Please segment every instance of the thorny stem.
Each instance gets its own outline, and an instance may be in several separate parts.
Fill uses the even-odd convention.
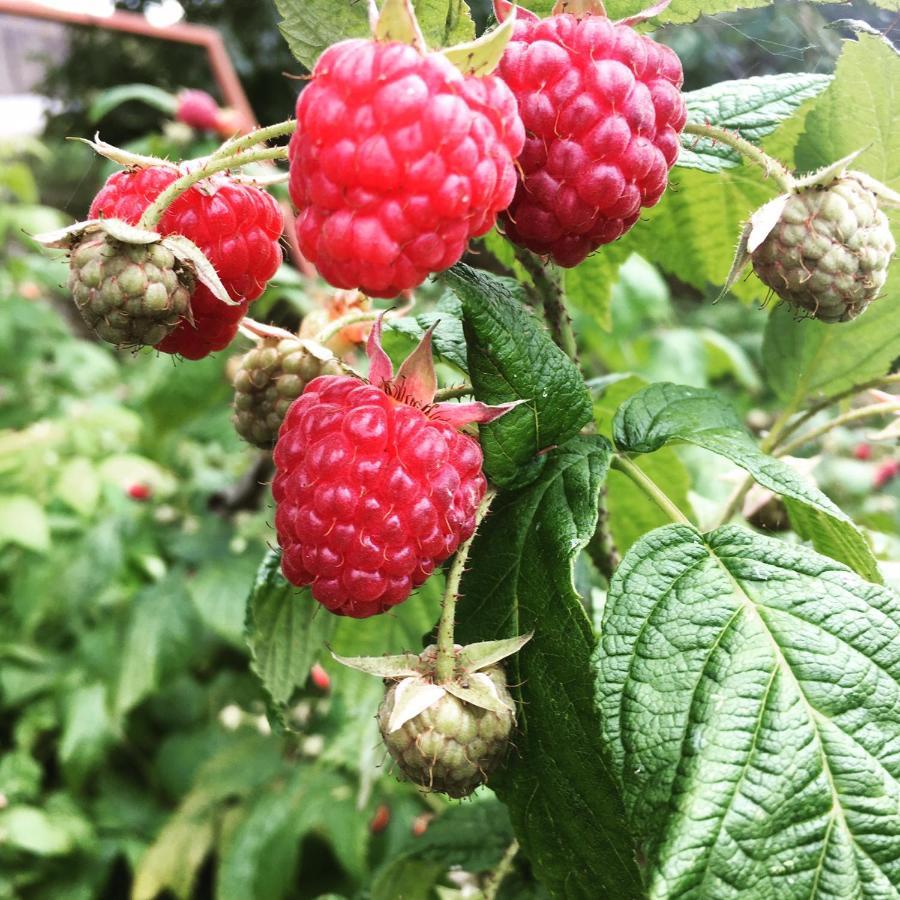
[[[778,449],[776,455],[780,456],[789,455],[794,451],[805,445],[813,442],[835,428],[870,417],[892,413],[900,413],[900,399],[857,408],[844,413],[825,423],[821,426],[799,437]]]
[[[692,525],[687,518],[648,475],[626,456],[618,455],[612,458],[611,466],[629,477],[645,494],[651,500],[676,523]]]
[[[510,872],[512,868],[515,857],[520,848],[518,841],[514,839],[507,848],[504,854],[490,878],[483,891],[483,900],[495,900],[503,881]]]
[[[241,321],[239,329],[244,335],[253,339],[270,337],[281,340],[286,338],[291,339],[296,338],[296,335],[286,330],[276,326],[259,322],[248,317],[244,317]]]
[[[467,383],[466,383],[438,390],[435,394],[434,401],[436,403],[458,398],[472,394],[473,390],[472,385]]]
[[[345,328],[359,323],[375,321],[380,313],[378,310],[363,310],[365,311],[354,312],[337,319],[327,325],[315,335],[314,341],[323,344],[338,334]]]
[[[472,543],[482,520],[485,516],[497,492],[489,487],[476,513],[475,520],[475,531],[458,549],[448,573],[442,605],[442,612],[438,627],[436,646],[435,678],[437,683],[442,684],[453,679],[455,672],[454,633],[455,619],[455,611],[461,579]]]
[[[621,561],[621,555],[615,543],[610,527],[610,518],[608,506],[608,489],[604,486],[601,490],[598,506],[598,513],[597,526],[587,548],[592,560],[608,582]]]
[[[290,119],[267,127],[261,128],[225,142],[208,158],[213,159],[218,159],[231,156],[273,139],[290,135],[296,130],[296,120]]]
[[[558,272],[549,271],[537,256],[525,249],[516,247],[516,257],[528,273],[531,278],[543,304],[544,315],[552,339],[573,361],[577,361],[577,347],[571,319],[566,308],[564,292]]]
[[[784,192],[790,192],[794,185],[793,177],[784,165],[778,160],[766,153],[760,148],[734,131],[714,126],[688,122],[684,128],[684,132],[706,138],[727,145],[762,168],[767,177],[771,177]]]
[[[183,175],[167,187],[144,212],[138,226],[153,231],[170,204],[196,183],[220,171],[235,168],[255,162],[287,158],[287,147],[275,147],[246,151],[236,155],[218,158],[209,157],[195,169]]]

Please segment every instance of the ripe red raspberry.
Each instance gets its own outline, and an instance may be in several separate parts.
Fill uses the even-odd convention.
[[[380,321],[373,329],[367,345],[371,363],[368,383],[352,376],[322,376],[311,381],[287,412],[274,452],[276,472],[272,491],[277,505],[275,520],[285,578],[296,585],[311,585],[313,597],[335,613],[363,619],[404,601],[475,529],[475,514],[486,490],[479,443],[455,429],[467,423],[492,421],[512,407],[432,402],[436,385],[428,335],[393,377],[391,365],[380,344]]]
[[[297,128],[290,145],[290,194],[298,209],[297,232],[301,249],[329,283],[344,289],[359,288],[371,296],[390,297],[421,284],[430,273],[444,270],[460,260],[469,238],[486,233],[512,198],[515,187],[514,160],[522,148],[523,132],[512,94],[499,78],[465,76],[439,53],[423,53],[408,44],[356,39],[333,45],[317,61],[310,84],[301,92],[296,108]]]
[[[166,211],[156,229],[164,235],[179,234],[194,242],[212,263],[230,297],[242,302],[232,307],[217,299],[203,284],[198,283],[191,296],[190,306],[193,322],[185,319],[156,347],[161,351],[198,359],[225,347],[233,338],[250,302],[260,295],[281,262],[281,250],[278,242],[283,229],[283,218],[277,202],[265,191],[235,182],[225,175],[215,175],[185,192]],[[90,208],[90,217],[115,217],[135,225],[152,201],[182,173],[176,167],[160,167],[115,172],[96,196]]]
[[[666,188],[668,172],[679,154],[679,134],[686,120],[686,106],[680,90],[683,79],[681,62],[672,50],[635,31],[629,24],[612,22],[604,15],[590,13],[581,18],[560,13],[543,20],[519,7],[513,36],[503,55],[498,72],[515,94],[526,132],[525,147],[519,159],[520,178],[514,200],[502,218],[509,239],[566,267],[575,266],[597,247],[616,240],[636,222],[642,207],[654,206]],[[498,17],[505,18],[506,3],[496,2]]]
[[[179,92],[177,99],[178,103],[175,115],[176,119],[196,129],[214,131],[218,130],[219,112],[219,106],[213,97],[205,91],[194,89],[187,89]]]

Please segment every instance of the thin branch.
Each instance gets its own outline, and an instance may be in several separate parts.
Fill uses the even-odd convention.
[[[856,408],[840,415],[790,442],[777,450],[776,456],[789,455],[798,449],[817,440],[824,435],[836,428],[864,419],[892,413],[900,413],[900,398],[896,401],[889,401]]]
[[[439,390],[435,393],[434,400],[436,403],[471,395],[473,392],[472,384],[464,383],[463,384],[446,388]]]
[[[691,526],[690,522],[687,518],[649,476],[627,457],[623,455],[617,455],[612,458],[611,466],[626,475],[674,522]]]
[[[483,900],[495,900],[503,881],[511,871],[516,856],[520,848],[518,841],[514,839],[508,847],[493,873],[491,875],[483,891]]]
[[[515,247],[516,256],[531,278],[543,305],[545,319],[552,339],[573,361],[577,361],[577,346],[571,320],[565,304],[565,296],[559,273],[555,270],[549,270],[536,255],[520,247]]]

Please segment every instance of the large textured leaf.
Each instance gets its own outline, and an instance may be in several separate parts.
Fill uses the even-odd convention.
[[[900,596],[862,580],[845,567],[815,553],[735,527],[724,527],[705,537],[687,526],[669,525],[644,537],[627,555],[613,579],[605,609],[597,681],[605,738],[613,753],[632,827],[641,835],[649,862],[649,895],[656,898],[769,898],[807,900],[896,897],[900,883],[900,654]]]
[[[649,386],[627,400],[619,409],[614,420],[614,441],[620,449],[640,453],[650,453],[670,443],[685,442],[697,445],[727,458],[750,473],[758,483],[808,509],[807,530],[816,548],[850,565],[861,575],[871,581],[881,582],[876,562],[866,541],[851,520],[822,492],[802,479],[785,463],[760,451],[743,427],[732,408],[714,392],[680,385],[657,383]]]
[[[722,82],[685,94],[689,122],[727,128],[754,142],[775,130],[779,123],[789,117],[803,102],[820,94],[829,84],[831,76],[809,73],[784,73]],[[741,165],[741,157],[736,151],[721,143],[684,133],[677,165],[713,172]]]
[[[485,468],[490,478],[500,485],[521,483],[537,473],[536,454],[569,439],[591,419],[590,398],[577,367],[551,340],[543,326],[526,310],[505,281],[463,265],[457,265],[441,276],[463,303],[469,371],[476,397],[488,404],[523,399],[527,402],[495,422],[481,428],[481,441],[485,457]]]
[[[534,630],[532,641],[506,663],[507,675],[519,702],[513,754],[507,767],[491,783],[509,809],[515,831],[539,878],[557,898],[614,897],[621,900],[640,896],[640,884],[633,858],[633,847],[621,819],[622,811],[599,737],[600,726],[592,697],[590,659],[595,643],[592,627],[572,585],[572,560],[593,534],[597,517],[597,497],[608,467],[610,449],[605,439],[579,437],[551,453],[539,479],[528,487],[500,494],[476,537],[463,583],[456,631],[461,642],[509,637]]]
[[[366,2],[358,0],[274,0],[282,20],[280,28],[295,58],[308,69],[312,68],[321,52],[331,44],[352,37],[366,37],[370,35]],[[472,39],[474,35],[474,25],[465,0],[413,0],[418,20],[428,45],[433,48],[452,45]]]
[[[334,617],[313,601],[308,589],[297,589],[284,579],[280,571],[280,551],[272,550],[264,557],[248,601],[247,611],[246,636],[251,652],[251,666],[261,679],[269,695],[277,706],[286,703],[297,688],[306,683],[311,665],[334,626]]]

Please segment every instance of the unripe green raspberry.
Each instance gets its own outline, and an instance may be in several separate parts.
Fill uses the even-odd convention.
[[[827,184],[803,188],[790,195],[777,222],[760,246],[751,255],[753,267],[759,278],[784,301],[822,321],[831,323],[851,320],[861,314],[871,301],[877,298],[884,285],[895,245],[887,218],[877,205],[877,196],[849,171]]]
[[[399,693],[411,679],[405,679],[391,684],[378,711],[378,722],[386,747],[406,777],[411,781],[428,790],[443,792],[456,799],[467,796],[484,783],[503,760],[515,722],[513,699],[508,691],[502,667],[491,666],[471,675],[472,679],[486,677],[492,683],[499,701],[492,710],[470,703],[447,691],[421,712],[391,731],[389,725]],[[460,682],[465,689],[467,683],[463,678]],[[434,649],[428,648],[423,657]]]
[[[234,411],[234,424],[239,434],[250,443],[265,449],[274,446],[282,422],[291,403],[301,395],[309,382],[321,375],[334,375],[343,373],[339,363],[322,347],[319,353],[311,342],[296,338],[265,337],[242,358],[233,380],[235,390]]]
[[[190,297],[194,287],[194,277],[170,250],[158,243],[142,244],[123,243],[101,232],[86,232],[71,252],[68,286],[87,325],[101,338],[118,347],[131,347],[157,344],[167,336],[189,312]]]

